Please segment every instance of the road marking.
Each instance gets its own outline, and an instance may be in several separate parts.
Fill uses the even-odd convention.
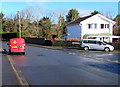
[[[17,69],[14,65],[14,63],[12,59],[8,54],[7,57],[14,72],[18,80],[18,81],[22,87],[30,87],[29,84],[25,78],[21,73],[21,71]]]
[[[73,55],[77,54],[75,53],[69,53],[67,54]]]

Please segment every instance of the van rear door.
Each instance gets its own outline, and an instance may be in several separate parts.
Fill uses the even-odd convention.
[[[11,52],[24,52],[25,48],[25,40],[22,38],[13,38],[15,39],[10,39],[10,48]]]

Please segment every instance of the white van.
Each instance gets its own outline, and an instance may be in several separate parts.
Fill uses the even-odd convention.
[[[107,44],[104,42],[94,39],[83,39],[81,42],[81,47],[85,49],[84,50],[94,49],[97,50],[105,50],[107,52],[115,50],[113,49],[115,48],[111,45]]]

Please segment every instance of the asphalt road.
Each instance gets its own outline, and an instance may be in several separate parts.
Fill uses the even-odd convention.
[[[98,52],[84,52],[64,50],[55,50],[43,48],[32,46],[27,45],[26,50],[26,55],[18,55],[20,54],[9,55],[9,58],[11,58],[15,67],[20,70],[20,74],[22,74],[30,85],[101,85],[101,87],[103,87],[103,85],[109,85],[109,87],[112,85],[118,85],[120,80],[119,79],[119,67],[120,67],[119,63],[112,62],[110,61],[106,61],[103,59],[100,60],[99,58],[113,59],[114,61],[114,58],[118,58],[119,53],[114,53]],[[2,46],[6,48],[6,46],[4,45]]]

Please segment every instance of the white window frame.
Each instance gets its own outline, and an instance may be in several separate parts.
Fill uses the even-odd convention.
[[[100,28],[103,29],[109,29],[110,28],[110,24],[100,24]],[[102,25],[103,25],[103,26],[102,27]]]
[[[97,29],[97,23],[93,23],[89,24],[86,25],[88,25],[88,29]]]

